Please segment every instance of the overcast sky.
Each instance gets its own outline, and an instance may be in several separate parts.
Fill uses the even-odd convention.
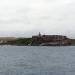
[[[39,32],[41,32],[43,34],[59,34],[66,35],[70,37],[75,37],[75,0],[0,0],[0,36],[27,36],[31,35],[36,34]]]

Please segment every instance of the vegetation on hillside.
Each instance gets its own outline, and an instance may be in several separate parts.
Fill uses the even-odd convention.
[[[7,44],[14,45],[31,45],[32,41],[32,39],[30,38],[19,38],[16,40],[12,41],[8,41]]]

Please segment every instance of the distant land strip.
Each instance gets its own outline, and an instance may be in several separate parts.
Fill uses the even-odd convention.
[[[0,45],[11,45],[24,46],[75,46],[75,39],[71,39],[66,36],[60,35],[42,35],[39,33],[40,34],[30,37],[32,38],[27,38],[23,37],[23,38],[9,37],[0,37]]]

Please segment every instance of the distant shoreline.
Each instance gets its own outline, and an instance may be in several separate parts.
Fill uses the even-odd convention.
[[[75,46],[75,39],[71,39],[63,35],[42,35],[39,33],[38,35],[34,36],[33,36],[30,38],[22,38],[8,37],[0,37],[0,45],[5,45],[18,46]]]

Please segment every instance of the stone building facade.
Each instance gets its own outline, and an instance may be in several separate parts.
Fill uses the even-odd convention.
[[[69,39],[65,36],[59,35],[42,35],[40,34],[36,36],[32,36],[32,42],[33,44],[37,44],[40,45],[38,44],[42,45],[46,44],[53,45],[69,45],[70,43]]]

